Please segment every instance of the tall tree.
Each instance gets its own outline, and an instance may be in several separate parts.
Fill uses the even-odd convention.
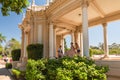
[[[103,50],[104,48],[104,43],[101,43],[101,41],[98,45],[99,48]]]
[[[22,11],[22,9],[27,7],[29,3],[29,1],[27,0],[0,0],[0,5],[2,6],[0,6],[2,14],[4,15],[2,16],[6,16],[9,15],[10,11],[15,12],[15,13],[20,14]]]
[[[66,39],[64,39],[64,50],[67,51],[68,49],[66,42]]]
[[[1,44],[0,46],[0,56],[2,54],[3,50],[3,48]]]
[[[5,42],[6,41],[6,37],[1,34],[3,33],[0,33],[0,44],[4,41]]]
[[[8,49],[10,49],[11,50],[20,48],[21,46],[19,42],[20,41],[18,41],[14,38],[12,38],[12,39],[8,41],[5,48]]]

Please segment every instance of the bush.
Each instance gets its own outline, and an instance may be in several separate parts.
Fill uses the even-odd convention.
[[[6,63],[5,66],[7,69],[11,69],[12,68],[12,64],[10,63]]]
[[[90,56],[95,55],[99,55],[104,54],[104,51],[99,49],[92,49],[88,50],[90,51]]]
[[[28,59],[32,59],[37,60],[42,58],[43,56],[43,45],[41,44],[31,44],[27,46],[28,58]]]
[[[116,49],[109,49],[109,54],[117,54],[115,55],[120,54],[120,49],[118,48]]]
[[[14,49],[14,51],[13,49],[11,53],[12,55],[12,60],[15,61],[19,61],[21,53],[21,49]]]
[[[28,62],[26,70],[26,80],[107,80],[106,78],[106,74],[104,74],[108,71],[108,67],[99,66],[95,65],[94,61],[90,59],[88,59],[84,57],[75,56],[72,58],[65,56],[65,57],[58,59],[43,59],[35,61],[36,60],[28,60]]]
[[[17,80],[21,79],[19,80],[25,80],[24,76],[25,78],[25,72],[23,72],[17,69],[12,69],[12,73],[15,78],[15,80],[17,79]]]

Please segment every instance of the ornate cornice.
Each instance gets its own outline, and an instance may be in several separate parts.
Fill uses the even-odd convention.
[[[48,15],[52,12],[59,8],[60,6],[61,8],[61,5],[69,1],[70,0],[56,0],[46,8],[46,14]]]
[[[27,27],[25,27],[24,31],[25,33],[29,33],[31,29],[30,25],[29,27],[28,25]]]
[[[24,26],[22,24],[18,24],[18,26],[22,31],[24,28]]]

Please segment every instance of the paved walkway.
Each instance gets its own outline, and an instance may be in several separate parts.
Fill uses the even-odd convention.
[[[5,62],[2,60],[0,60],[0,80],[13,80],[11,77],[10,73],[9,72],[5,67]]]

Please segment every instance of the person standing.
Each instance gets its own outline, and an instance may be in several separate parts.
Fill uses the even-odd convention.
[[[75,51],[74,44],[73,46],[73,42],[71,42],[71,50]]]
[[[67,52],[67,56],[72,57],[75,55],[75,49],[73,43],[74,42],[69,43],[71,44],[70,50]]]
[[[58,49],[58,58],[64,57],[63,56],[62,46],[60,45]]]

